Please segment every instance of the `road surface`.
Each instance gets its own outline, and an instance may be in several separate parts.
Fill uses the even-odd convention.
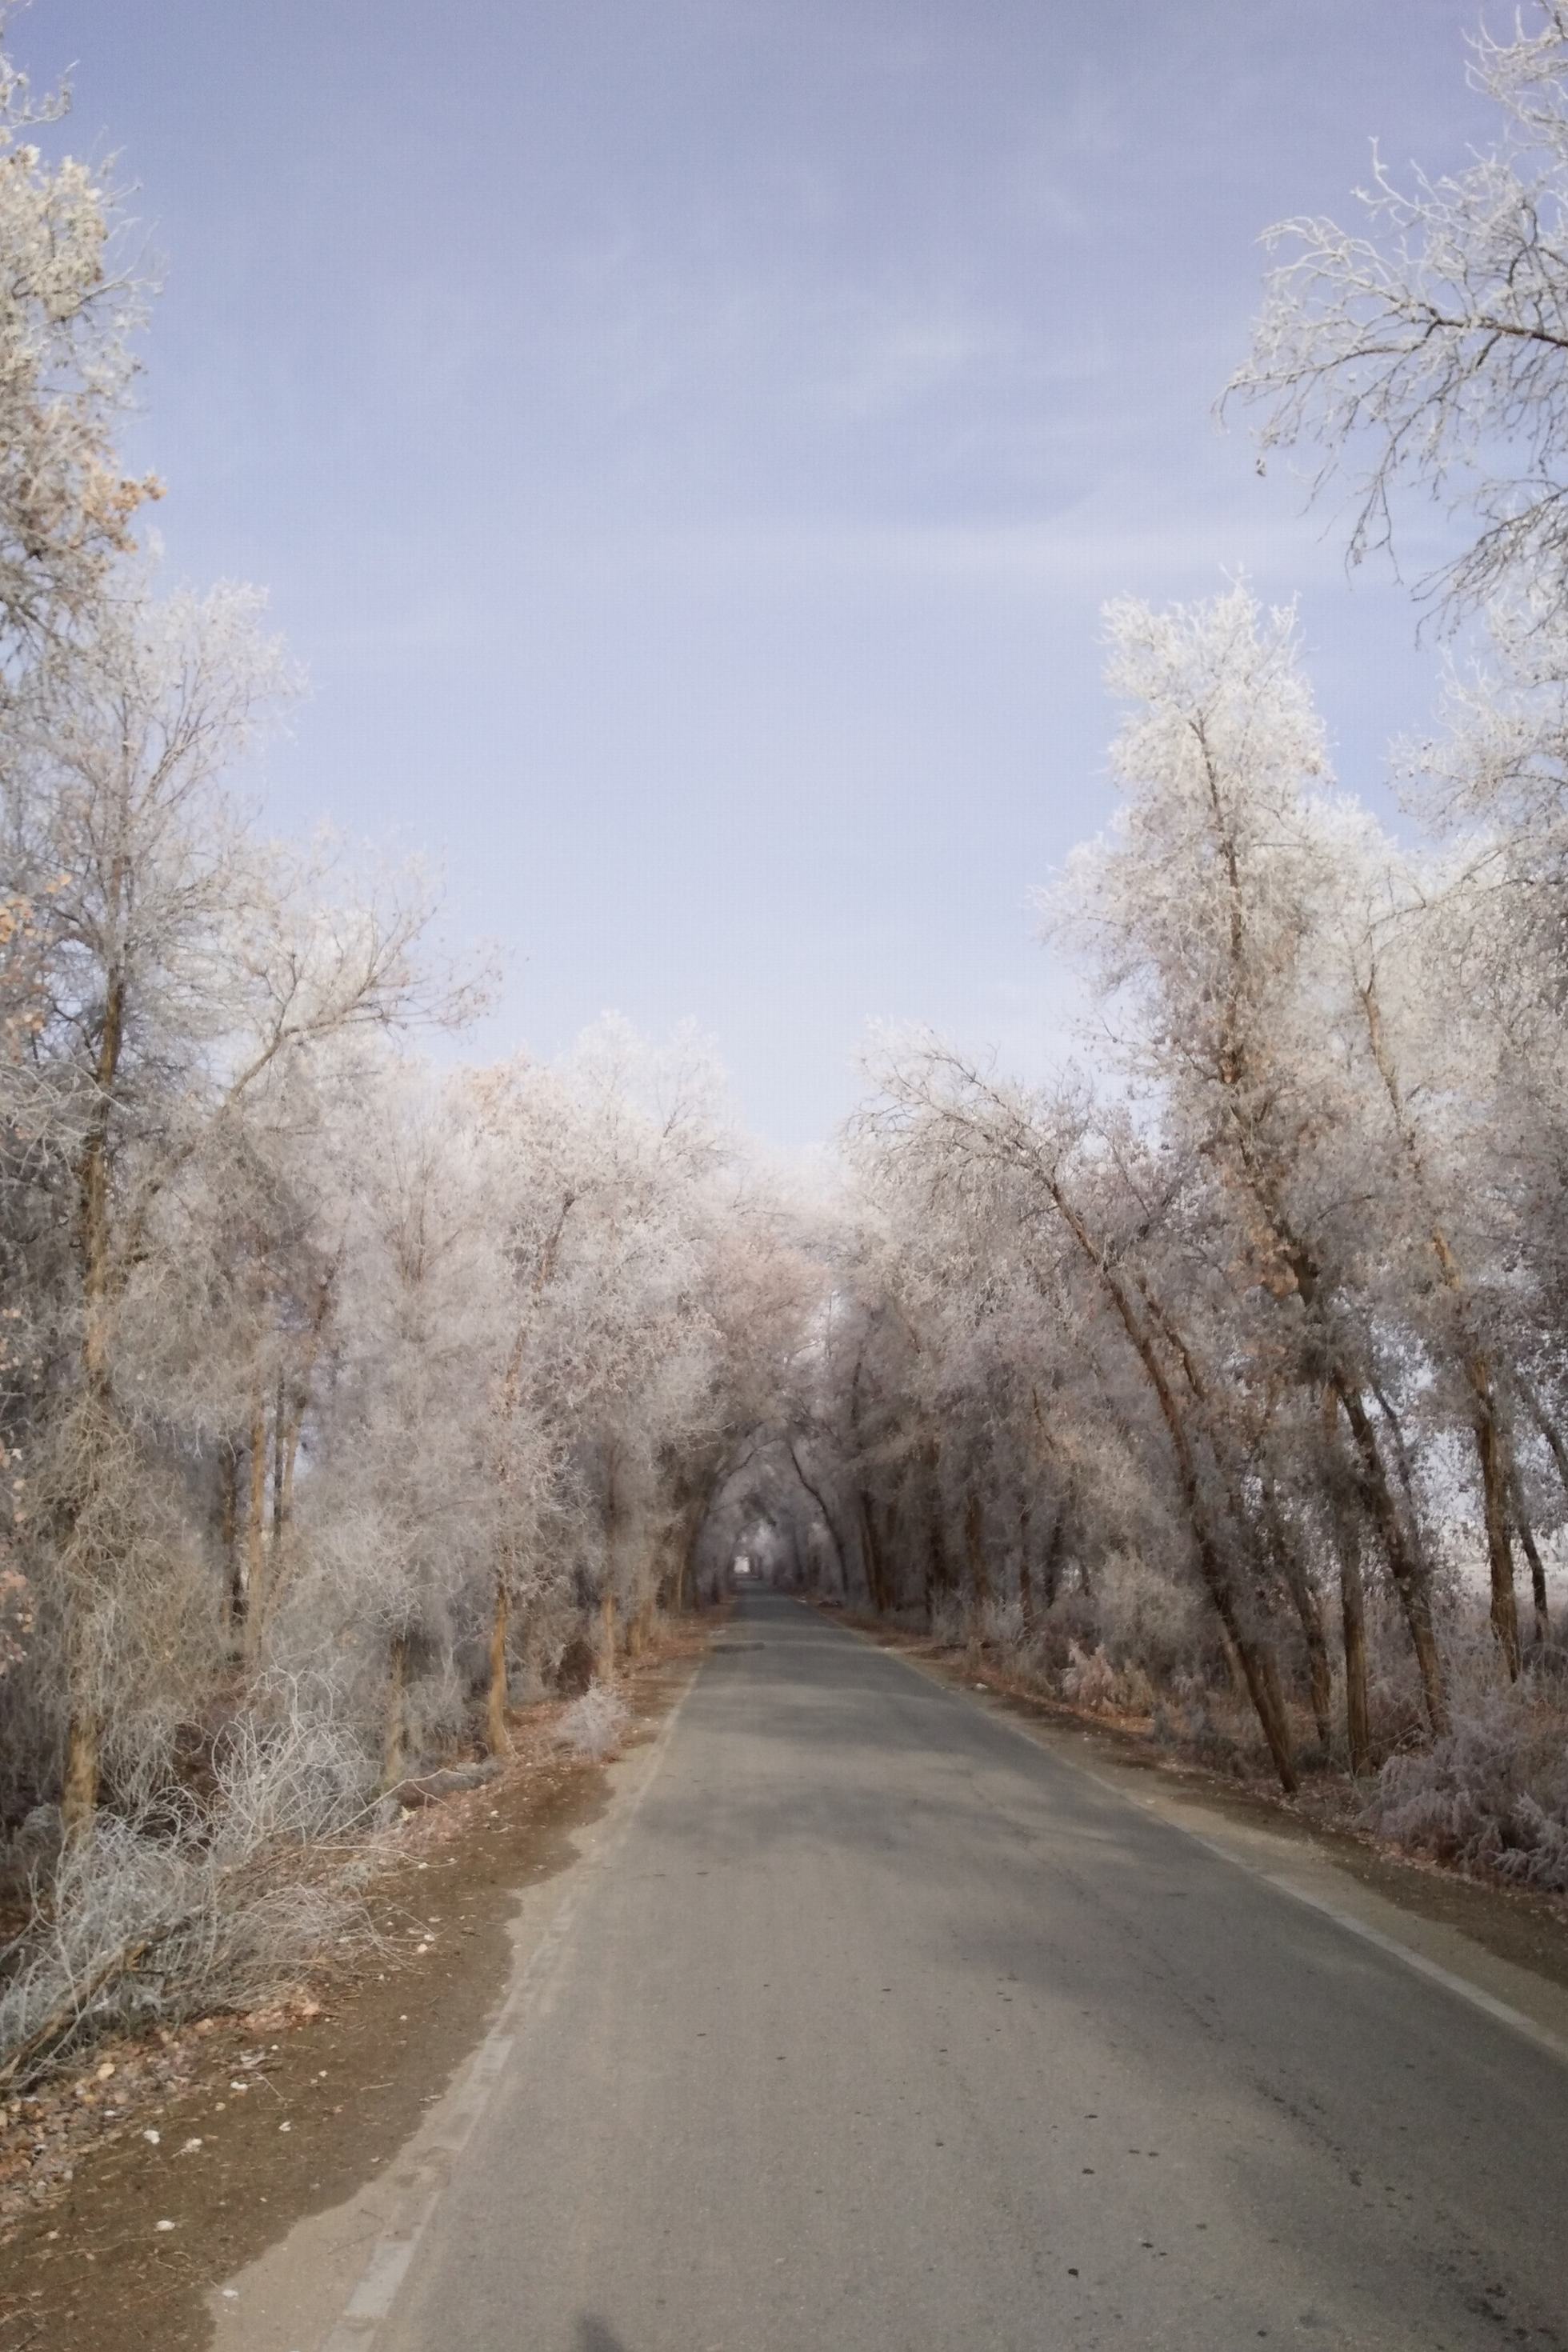
[[[1568,2347],[1568,2068],[1529,2041],[1022,1738],[1006,1722],[780,1595],[747,1594],[684,1706],[634,1821],[582,1898],[540,1997],[419,2244],[376,2352],[1237,2352],[1266,2338],[1323,2347]]]

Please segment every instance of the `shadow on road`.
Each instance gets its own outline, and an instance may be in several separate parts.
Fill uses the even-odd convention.
[[[605,2322],[595,2315],[584,2313],[578,2320],[577,2328],[579,2352],[630,2352],[623,2340]]]

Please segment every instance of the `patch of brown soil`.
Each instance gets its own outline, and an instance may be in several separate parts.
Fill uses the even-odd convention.
[[[1163,1784],[1187,1790],[1207,1808],[1328,1851],[1337,1867],[1382,1896],[1415,1915],[1458,1930],[1492,1953],[1568,1990],[1568,1900],[1472,1876],[1426,1858],[1407,1855],[1372,1838],[1354,1821],[1355,1791],[1343,1779],[1322,1775],[1291,1800],[1267,1781],[1241,1781],[1175,1756],[1155,1744],[1146,1721],[1085,1710],[1040,1693],[1023,1679],[970,1654],[858,1612],[832,1609],[831,1615],[882,1645],[909,1655],[954,1687],[980,1686],[1009,1712],[1089,1751],[1087,1759],[1158,1775]]]
[[[0,2135],[0,2352],[121,2352],[140,2343],[164,2352],[201,2352],[214,2338],[204,2299],[214,2285],[256,2257],[299,2219],[344,2201],[396,2153],[485,2032],[507,1985],[510,1958],[508,1927],[520,1889],[562,1870],[575,1857],[573,1832],[598,1818],[607,1799],[604,1769],[561,1756],[549,1737],[559,1706],[518,1718],[518,1753],[502,1776],[408,1820],[403,1851],[370,1892],[378,1947],[318,1972],[312,1987],[271,2011],[200,2021],[173,2036],[97,2050],[76,2079],[19,2106]],[[687,1622],[651,1643],[623,1683],[634,1712],[633,1742],[650,1738],[694,1670],[716,1619]]]

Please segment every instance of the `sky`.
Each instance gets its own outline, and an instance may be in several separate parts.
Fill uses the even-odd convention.
[[[10,40],[37,82],[73,68],[72,151],[111,152],[161,284],[126,448],[169,485],[157,516],[170,581],[255,580],[310,682],[260,787],[279,831],[326,823],[440,861],[454,934],[500,948],[500,992],[464,1054],[552,1053],[607,1008],[657,1034],[687,1019],[714,1038],[749,1126],[785,1152],[822,1144],[864,1089],[857,1064],[868,1022],[926,1023],[1032,1076],[1065,1050],[1077,1009],[1071,977],[1035,940],[1030,890],[1110,814],[1100,610],[1110,595],[1203,596],[1242,570],[1270,601],[1296,595],[1342,783],[1384,801],[1384,745],[1430,709],[1437,655],[1396,580],[1344,571],[1332,511],[1303,514],[1300,483],[1213,415],[1259,299],[1264,226],[1294,212],[1348,214],[1375,134],[1388,161],[1453,169],[1489,127],[1462,70],[1473,8],[1430,0],[32,0]]]

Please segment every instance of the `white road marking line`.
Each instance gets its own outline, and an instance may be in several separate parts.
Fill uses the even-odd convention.
[[[1172,1816],[1150,1800],[1133,1794],[1079,1760],[1047,1747],[1011,1715],[987,1707],[980,1712],[1028,1744],[1037,1754],[1047,1756],[1133,1809],[1160,1822],[1252,1878],[1300,1903],[1507,2027],[1567,2066],[1568,2042],[1486,1990],[1405,1944],[1288,1879],[1260,1866]],[[874,1636],[854,1627],[838,1627],[863,1641],[866,1645],[957,1698],[973,1704],[973,1694],[927,1672],[919,1662],[878,1643]]]

